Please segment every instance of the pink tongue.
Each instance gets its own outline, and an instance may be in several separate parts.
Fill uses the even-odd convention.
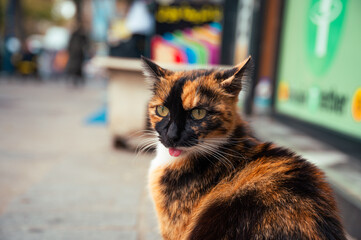
[[[175,148],[169,148],[169,154],[174,157],[178,157],[182,152],[183,151]]]

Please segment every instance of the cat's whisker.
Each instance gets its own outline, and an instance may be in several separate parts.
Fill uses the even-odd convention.
[[[149,139],[144,139],[139,143],[138,144],[136,148],[137,155],[138,157],[139,153],[140,153],[149,152],[144,150],[149,150],[150,148],[158,143],[158,139],[156,138],[147,138]]]
[[[218,147],[223,149],[234,153],[235,155],[232,154],[233,157],[241,156],[244,160],[245,159],[244,155],[242,153],[238,152],[233,149],[229,147],[225,147],[224,143],[228,141],[229,139],[233,139],[231,138],[225,140],[227,141],[222,140],[218,140],[221,138],[215,138],[213,139],[207,139],[203,142],[210,144],[208,143],[217,144],[218,142],[219,146]],[[238,141],[234,143],[231,144],[234,145],[244,142],[242,141]],[[230,155],[229,153],[226,154]]]
[[[219,147],[218,145],[218,150],[223,153],[231,157],[236,158],[241,157],[242,159],[246,160],[246,159],[243,154],[234,150],[230,148],[228,148],[224,146],[220,145]],[[228,152],[225,151],[229,151],[233,153],[235,154],[232,154]],[[222,150],[223,149],[225,150]]]
[[[156,147],[157,145],[157,143],[151,143],[153,144],[149,144],[145,149],[145,153],[147,154],[152,148],[152,147]]]
[[[212,153],[215,158],[224,164],[227,168],[229,167],[235,169],[232,163],[223,155],[213,147],[212,146],[200,144],[199,146],[203,147],[204,148]]]
[[[195,149],[197,152],[195,153],[205,157],[211,164],[215,165],[217,164],[208,157],[209,155],[209,150],[199,145],[197,145],[196,147],[195,145]]]
[[[148,143],[153,143],[157,142],[157,139],[146,139],[148,140],[144,140],[137,145],[141,148],[145,145],[150,144]]]
[[[218,150],[229,156],[236,158],[239,156],[243,158],[244,160],[245,158],[241,153],[234,150],[230,148],[228,148],[222,145],[218,145],[220,146],[216,146],[220,149]],[[229,151],[235,153],[233,154],[232,154],[225,151]],[[210,143],[206,143],[204,144],[208,144]],[[225,150],[220,150],[223,149]]]
[[[128,136],[132,138],[133,137],[139,138],[143,136],[150,136],[157,135],[157,133],[155,131],[146,129],[142,129],[144,130],[140,130],[135,132],[129,135],[131,136]]]
[[[231,157],[236,158],[240,155],[242,157],[243,157],[242,154],[241,154],[237,152],[232,149],[227,148],[221,145],[210,144],[210,143],[205,142],[204,144],[208,145],[218,150],[219,153],[222,153]],[[234,152],[237,155],[231,154],[222,150],[220,149],[223,149]],[[229,159],[226,160],[230,161]]]
[[[141,138],[137,138],[136,141],[138,142],[137,147],[138,148],[143,145],[149,142],[155,141],[159,140],[155,137],[157,136],[153,136],[151,137]]]
[[[140,139],[142,140],[138,143],[137,148],[138,148],[148,143],[157,141],[157,139],[155,138],[150,138],[146,139]]]
[[[139,149],[138,148],[137,155],[138,157],[140,153],[148,153],[148,152],[151,148],[156,146],[159,143],[157,142],[150,142],[144,145]]]
[[[217,164],[209,158],[208,157],[207,150],[202,148],[198,146],[196,146],[196,150],[200,152],[196,152],[198,153],[202,156],[204,156],[211,164],[215,166]]]
[[[250,139],[242,139],[228,138],[220,139],[222,138],[217,138],[211,139],[213,138],[208,138],[204,140],[206,141],[220,143],[224,144],[228,143],[235,144],[244,142]]]

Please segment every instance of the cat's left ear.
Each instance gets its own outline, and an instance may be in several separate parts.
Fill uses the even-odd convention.
[[[143,68],[143,72],[146,76],[153,84],[157,84],[160,80],[170,73],[171,71],[168,70],[161,67],[149,59],[145,57],[141,56]]]
[[[249,57],[239,64],[232,68],[224,71],[221,75],[221,79],[219,79],[221,87],[224,88],[227,93],[230,94],[235,97],[238,95],[241,90],[243,86],[243,83],[246,77],[249,76],[252,68],[252,63],[251,56],[249,56]]]

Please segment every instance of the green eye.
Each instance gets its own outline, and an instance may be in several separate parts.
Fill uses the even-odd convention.
[[[168,115],[169,111],[169,109],[167,107],[163,106],[157,106],[156,110],[158,115],[164,117]]]
[[[197,120],[203,119],[206,115],[207,111],[205,109],[195,108],[197,109],[193,109],[191,113],[192,117]]]

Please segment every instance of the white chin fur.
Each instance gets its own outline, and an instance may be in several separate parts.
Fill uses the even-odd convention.
[[[158,168],[158,167],[165,166],[171,163],[177,159],[177,157],[173,157],[169,154],[169,150],[161,143],[159,142],[157,145],[156,153],[156,157],[151,161],[150,167],[150,171],[152,171]]]

